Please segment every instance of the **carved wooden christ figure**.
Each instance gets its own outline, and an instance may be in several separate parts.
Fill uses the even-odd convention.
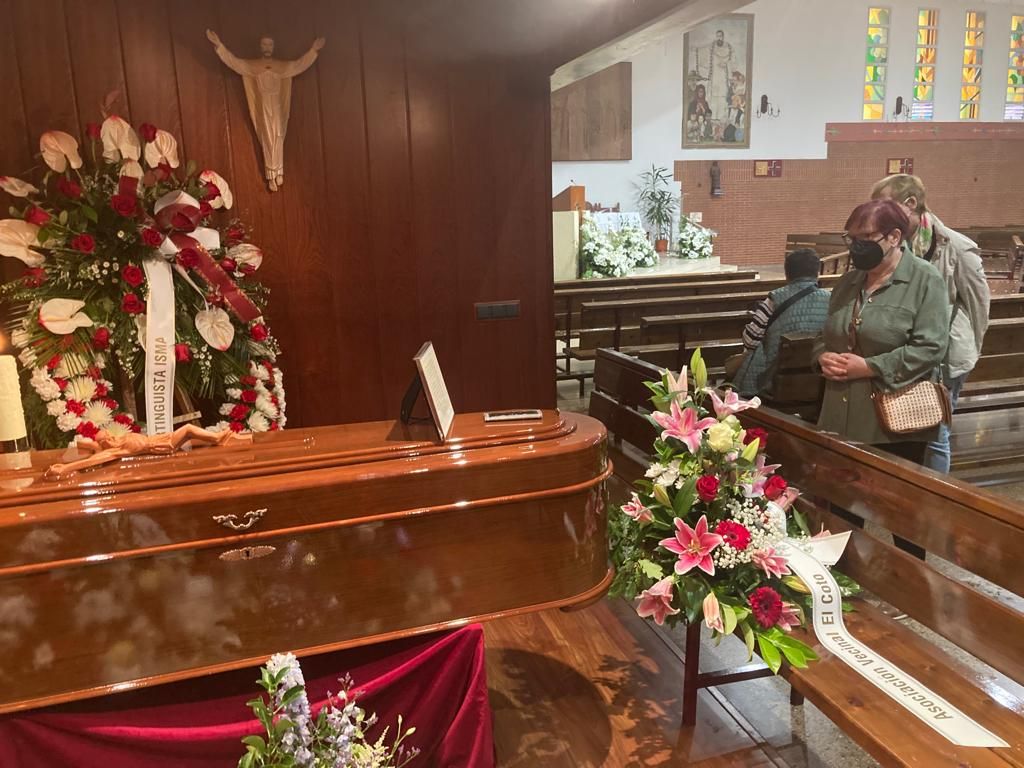
[[[276,191],[283,183],[283,153],[291,102],[291,79],[311,67],[325,43],[325,38],[317,38],[307,52],[297,60],[287,61],[273,59],[274,40],[266,36],[260,39],[261,59],[239,59],[228,50],[215,32],[207,30],[207,37],[214,45],[217,55],[231,69],[242,77],[250,115],[263,152],[266,180],[271,191]]]

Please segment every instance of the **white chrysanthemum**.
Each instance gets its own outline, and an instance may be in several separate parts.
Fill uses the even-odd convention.
[[[61,362],[54,371],[54,375],[60,378],[69,378],[80,375],[85,373],[90,365],[90,361],[85,357],[76,353],[67,353],[61,356]]]
[[[35,368],[30,378],[30,384],[43,401],[50,401],[59,397],[61,393],[60,388],[49,374],[45,367]]]
[[[104,432],[111,437],[118,437],[127,435],[131,431],[128,426],[113,421],[103,427]]]
[[[73,413],[67,412],[56,418],[56,422],[58,429],[65,432],[74,431],[81,422],[81,418]]]
[[[645,476],[650,479],[653,479],[656,484],[668,487],[674,485],[680,476],[680,470],[681,460],[675,459],[667,466],[659,463],[655,463],[646,471]]]
[[[258,411],[254,410],[249,416],[247,423],[248,427],[254,432],[264,432],[269,430],[270,423],[264,415]]]
[[[274,419],[278,416],[277,408],[269,398],[267,395],[259,395],[255,403],[255,407],[269,419]]]
[[[77,376],[68,382],[66,394],[67,398],[79,401],[84,403],[93,399],[96,394],[96,386],[95,381],[88,377],[84,376]]]
[[[93,401],[86,409],[83,415],[83,420],[92,422],[97,428],[102,428],[112,421],[112,411],[105,403],[98,401]]]
[[[220,406],[219,411],[219,415],[229,416],[235,406],[234,404],[230,403],[225,403]]]
[[[251,375],[255,376],[260,381],[264,381],[268,380],[270,375],[265,366],[254,363],[250,363],[250,367]]]
[[[63,414],[66,409],[66,403],[60,399],[56,399],[47,403],[46,408],[48,414],[52,417],[57,417]]]
[[[242,393],[241,389],[235,388],[227,388],[226,393],[229,399],[237,401],[241,399]]]
[[[270,391],[263,382],[258,380],[255,384],[253,388],[257,393],[258,396],[269,396]]]
[[[216,424],[207,428],[210,432],[218,433],[229,429],[229,422],[222,420]]]

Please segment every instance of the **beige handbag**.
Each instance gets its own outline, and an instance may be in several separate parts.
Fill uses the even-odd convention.
[[[913,433],[933,428],[942,423],[950,424],[952,413],[951,402],[949,392],[942,383],[930,381],[920,381],[895,392],[873,391],[872,398],[880,426],[887,432],[898,435]]]

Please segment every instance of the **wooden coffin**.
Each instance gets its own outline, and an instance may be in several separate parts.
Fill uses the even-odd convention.
[[[595,600],[608,586],[604,481],[609,473],[603,425],[583,415],[547,411],[540,422],[484,424],[482,414],[459,415],[447,444],[436,444],[431,426],[376,422],[257,435],[253,445],[129,460],[54,483],[41,478],[46,466],[67,457],[60,450],[19,456],[31,466],[0,471],[0,713],[260,663],[276,651],[306,654],[380,641],[493,617]]]

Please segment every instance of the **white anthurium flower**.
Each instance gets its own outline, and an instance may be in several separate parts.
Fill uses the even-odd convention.
[[[7,256],[19,259],[28,267],[40,267],[46,259],[44,255],[32,249],[33,246],[41,245],[38,240],[39,227],[35,225],[20,219],[5,219],[0,221],[0,255]]]
[[[205,183],[212,183],[218,188],[220,195],[208,201],[211,206],[215,209],[223,208],[227,209],[231,209],[233,205],[233,194],[225,179],[216,172],[208,169],[203,171],[199,175],[199,180]]]
[[[115,162],[119,160],[131,160],[138,161],[141,153],[141,147],[139,139],[133,128],[124,120],[117,116],[112,116],[103,121],[101,128],[101,138],[103,146],[103,157],[110,162]]]
[[[235,332],[234,327],[226,311],[216,306],[198,311],[195,317],[195,326],[201,337],[206,341],[208,345],[222,352],[227,350],[231,345]]]
[[[39,193],[39,189],[29,183],[13,177],[4,176],[0,176],[0,189],[15,197],[26,197],[31,194]]]
[[[61,131],[47,131],[41,135],[39,145],[44,162],[54,171],[62,173],[66,170],[69,164],[74,170],[82,167],[82,160],[78,151],[78,142],[68,133]]]
[[[226,253],[226,257],[232,259],[240,266],[247,264],[251,266],[254,270],[259,268],[262,262],[263,256],[261,249],[254,245],[242,243],[231,247]]]
[[[91,327],[93,322],[82,310],[85,305],[85,301],[57,298],[44,302],[39,311],[39,321],[42,326],[52,333],[59,335],[64,335],[72,333],[78,328]]]
[[[147,164],[152,168],[157,168],[162,162],[173,168],[179,167],[178,148],[177,142],[173,135],[166,131],[159,129],[154,140],[146,144],[144,151],[144,156]]]
[[[144,170],[140,164],[134,160],[128,160],[122,164],[120,171],[120,176],[125,177],[130,177],[141,180],[144,174]],[[142,194],[141,186],[138,190],[138,194]]]

